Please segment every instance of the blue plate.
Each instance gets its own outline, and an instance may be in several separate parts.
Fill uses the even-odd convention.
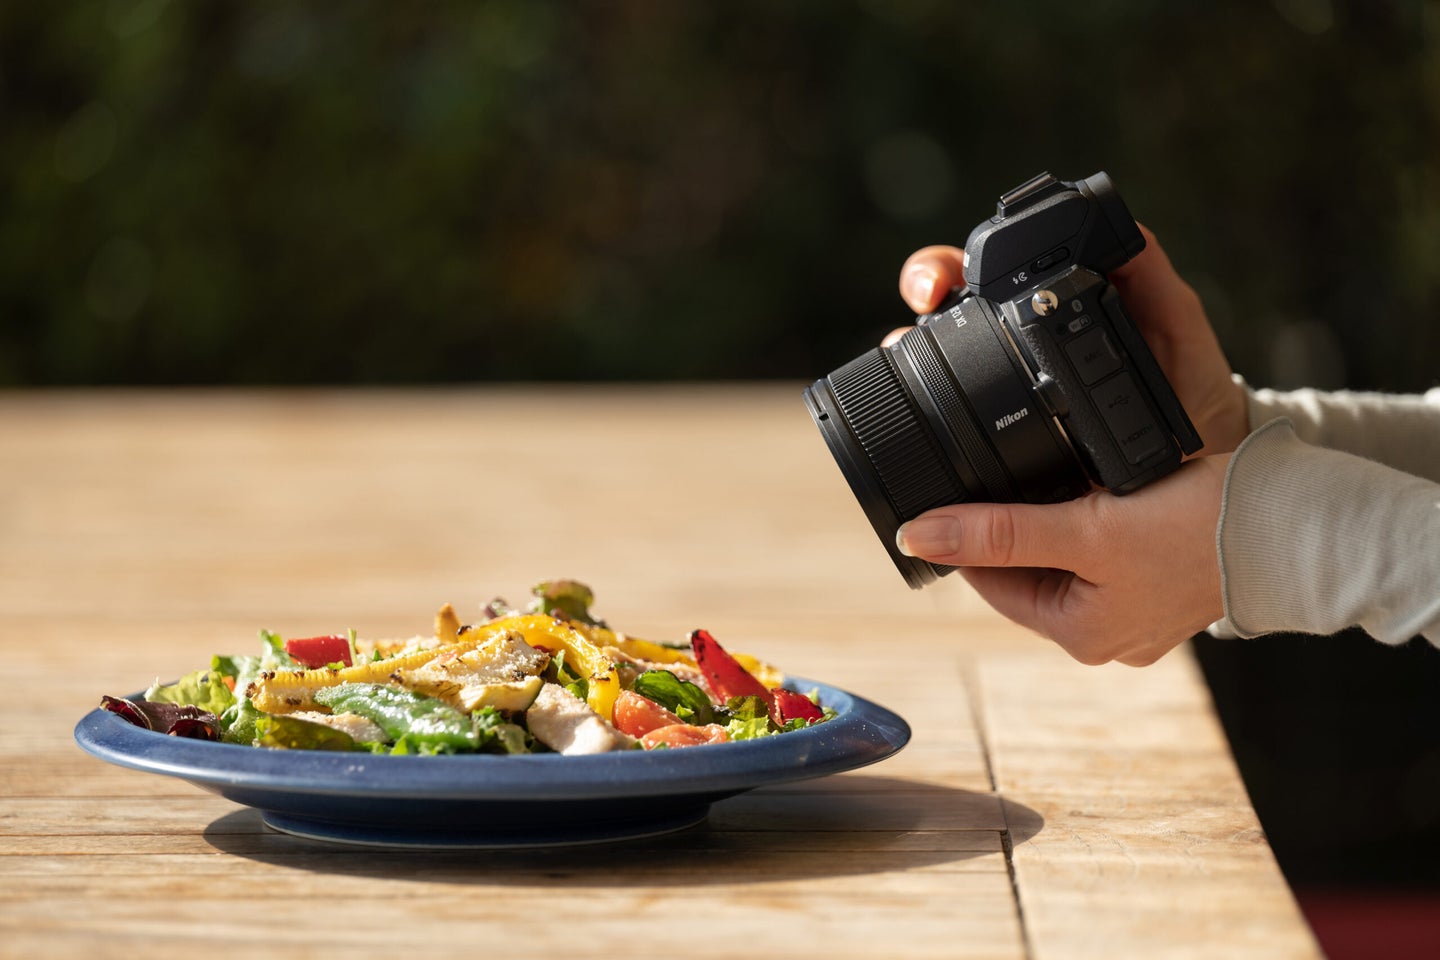
[[[586,756],[536,755],[377,756],[359,753],[272,750],[172,737],[137,727],[99,708],[84,716],[75,729],[76,742],[95,757],[126,767],[179,778],[261,811],[266,824],[283,832],[326,841],[385,846],[463,848],[546,846],[634,839],[684,829],[705,821],[712,803],[756,787],[825,776],[874,763],[898,752],[910,739],[909,725],[895,713],[837,688],[794,677],[791,685],[800,690],[818,689],[821,703],[838,711],[836,718],[805,729],[757,740],[656,751],[630,751]]]

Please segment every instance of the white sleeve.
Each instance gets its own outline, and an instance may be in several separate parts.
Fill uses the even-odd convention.
[[[1328,634],[1356,625],[1385,643],[1401,643],[1419,634],[1440,647],[1440,483],[1351,454],[1304,443],[1288,419],[1277,419],[1253,432],[1234,453],[1228,469],[1217,536],[1226,618],[1211,631],[1248,637],[1279,631]],[[1440,456],[1440,448],[1431,447],[1429,456]]]
[[[1420,396],[1351,391],[1324,392],[1311,389],[1280,391],[1265,389],[1249,391],[1249,418],[1253,429],[1281,417],[1291,419],[1296,436],[1307,444],[1345,451],[1420,477],[1440,481],[1440,387]]]

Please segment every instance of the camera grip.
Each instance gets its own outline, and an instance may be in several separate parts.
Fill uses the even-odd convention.
[[[1059,392],[1062,402],[1054,412],[1063,420],[1073,447],[1093,480],[1113,493],[1124,494],[1174,470],[1181,462],[1180,453],[1147,387],[1151,384],[1136,368],[1137,355],[1117,332],[1130,324],[1127,316],[1112,313],[1119,305],[1118,297],[1110,298],[1114,288],[1104,284],[1102,289],[1071,290],[1065,301],[1075,304],[1076,323],[1057,327],[1058,335],[1040,318],[1018,314],[1006,318],[1014,334],[1022,342],[1037,370],[1048,375],[1047,390]]]
[[[1108,489],[1128,481],[1130,472],[1104,422],[1088,400],[1068,376],[1055,377],[1048,389],[1058,392],[1063,401],[1063,409],[1055,411],[1063,420],[1073,448],[1093,482]],[[1022,325],[1016,330],[1038,370],[1053,371],[1061,369],[1065,362],[1060,356],[1058,346],[1043,326],[1037,323]]]
[[[1129,316],[1115,287],[1107,285],[1100,297],[1100,304],[1116,333],[1121,347],[1130,357],[1136,372],[1144,383],[1170,432],[1175,438],[1184,455],[1192,455],[1203,447],[1203,440],[1195,429],[1188,415],[1133,321]]]

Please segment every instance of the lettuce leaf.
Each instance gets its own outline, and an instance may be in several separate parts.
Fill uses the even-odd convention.
[[[633,691],[662,706],[686,722],[697,725],[704,725],[716,721],[716,711],[706,692],[694,683],[681,680],[669,671],[656,669],[647,671],[639,675],[631,686]]]
[[[782,732],[769,718],[769,705],[762,697],[752,695],[732,698],[727,701],[726,708],[730,714],[726,728],[731,740],[750,740]]]
[[[753,695],[748,696],[734,697],[727,701],[726,707],[733,718],[744,720],[750,720],[758,718],[769,718],[769,705],[763,698]]]
[[[257,725],[260,718],[267,716],[256,708],[248,697],[241,697],[219,717],[221,737],[225,742],[246,745],[252,745],[259,735]]]
[[[471,715],[479,740],[479,749],[492,752],[501,752],[509,754],[523,754],[532,752],[533,740],[525,729],[517,724],[506,721],[502,713],[493,707],[485,707]]]
[[[223,680],[222,674],[210,669],[201,669],[193,672],[168,685],[155,684],[144,694],[146,701],[191,705],[218,716],[234,703],[235,697]]]
[[[217,655],[212,658],[211,670],[225,676],[234,677],[234,702],[219,715],[221,738],[226,742],[249,745],[257,739],[256,722],[263,715],[252,705],[246,692],[264,668],[263,656],[231,656]]]
[[[260,656],[217,655],[212,656],[211,663],[211,670],[224,676],[237,680],[236,690],[241,689],[238,684],[240,677],[247,674],[252,676],[260,671]]]
[[[725,727],[731,741],[750,740],[772,735],[778,732],[770,722],[768,716],[761,716],[749,718],[734,717]]]
[[[548,614],[556,613],[568,619],[593,626],[605,626],[604,622],[593,617],[589,609],[594,600],[593,591],[585,584],[575,580],[561,579],[541,582],[532,589],[535,598],[529,606],[529,612]]]
[[[235,679],[233,700],[218,717],[221,738],[226,742],[248,745],[253,744],[260,735],[256,725],[259,719],[266,716],[253,706],[246,692],[264,670],[298,670],[301,666],[285,651],[283,639],[279,634],[263,629],[259,631],[262,652],[256,656],[217,655],[212,657],[211,670]]]
[[[283,637],[271,631],[261,629],[259,633],[263,646],[261,659],[263,669],[270,670],[296,670],[303,669],[299,663],[285,650]]]

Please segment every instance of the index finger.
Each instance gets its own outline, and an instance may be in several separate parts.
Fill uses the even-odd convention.
[[[996,503],[973,502],[935,508],[901,525],[895,540],[901,552],[933,563],[963,567],[1021,567],[1063,569],[1081,573],[1091,565],[1090,549],[1096,537],[1090,497],[1052,504]]]
[[[919,314],[932,312],[954,287],[963,285],[963,250],[954,246],[932,245],[918,250],[907,259],[900,273],[899,288],[902,297],[910,308]]]

